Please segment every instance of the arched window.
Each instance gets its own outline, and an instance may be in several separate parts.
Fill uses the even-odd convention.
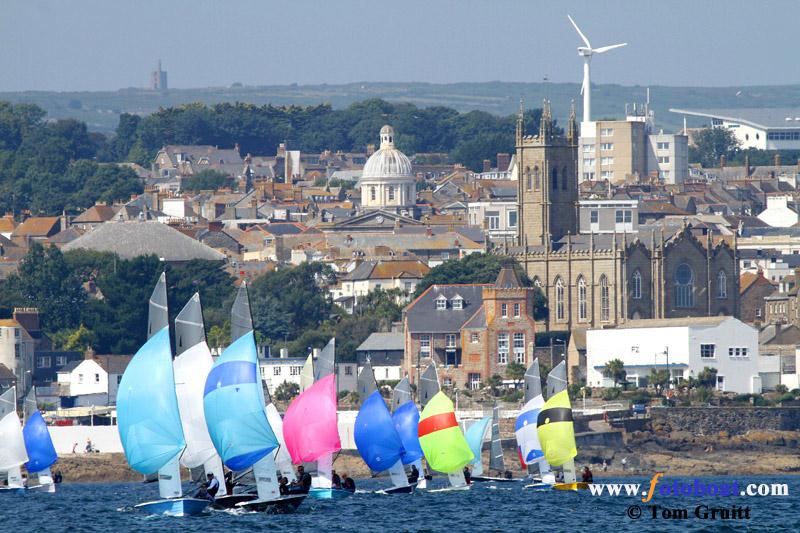
[[[674,275],[676,308],[690,308],[694,307],[694,275],[691,267],[687,264],[683,263],[678,266]]]
[[[371,186],[370,189],[370,197],[371,201],[375,201],[376,199],[376,188],[375,186]]]
[[[561,178],[562,182],[562,190],[567,190],[568,186],[568,178],[567,167],[563,167],[562,170],[562,174]]]
[[[581,322],[587,320],[587,292],[585,279],[580,275],[577,282],[578,298],[578,318]]]
[[[557,168],[553,167],[551,174],[551,186],[554,191],[558,188],[558,173]]]
[[[395,199],[395,187],[391,185],[388,188],[388,200],[390,201],[394,201]]]
[[[717,299],[727,299],[727,276],[724,270],[719,270],[717,277]]]
[[[533,189],[532,188],[532,176],[530,167],[526,167],[525,172],[526,184],[526,188],[529,190]]]
[[[610,303],[608,281],[606,276],[602,275],[599,282],[600,288],[600,315],[601,321],[606,321],[610,320]]]
[[[631,295],[633,299],[640,299],[641,295],[642,277],[640,272],[637,268],[633,273],[631,281]]]
[[[565,318],[565,311],[564,290],[564,286],[563,282],[560,277],[556,279],[555,286],[556,308],[556,319],[562,322]]]
[[[534,189],[538,191],[541,187],[541,180],[540,171],[538,166],[535,166],[533,171],[534,181]]]

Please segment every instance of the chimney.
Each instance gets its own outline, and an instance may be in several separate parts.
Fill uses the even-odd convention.
[[[96,353],[91,346],[89,347],[88,347],[84,353],[84,359],[87,360],[91,360],[95,358]]]
[[[484,159],[483,162],[483,168],[482,172],[486,173],[491,171],[491,161],[488,159]]]
[[[497,166],[499,172],[504,172],[509,170],[510,162],[510,154],[506,153],[497,153]]]
[[[745,177],[750,179],[751,175],[751,170],[749,156],[749,152],[745,153],[744,163]]]

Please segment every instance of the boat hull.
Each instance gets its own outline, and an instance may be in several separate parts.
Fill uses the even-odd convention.
[[[471,485],[466,485],[462,486],[450,486],[442,488],[430,489],[426,492],[435,493],[443,492],[460,491],[466,491],[470,490]]]
[[[297,495],[286,495],[276,499],[268,500],[261,500],[257,499],[236,504],[236,508],[240,508],[251,511],[264,512],[274,514],[280,514],[294,512],[307,496],[304,493]]]
[[[258,498],[257,494],[253,493],[243,493],[237,494],[227,495],[216,498],[212,506],[216,509],[231,509],[242,503],[252,501]]]
[[[333,499],[341,499],[349,497],[353,495],[353,492],[344,489],[328,488],[311,488],[308,493],[308,496],[314,499],[328,500]]]
[[[26,492],[26,488],[22,487],[0,487],[0,494],[23,494]]]
[[[509,478],[501,477],[479,476],[472,476],[470,480],[474,483],[486,482],[499,483],[519,482],[523,481],[523,478]]]
[[[557,483],[551,487],[556,490],[569,491],[587,490],[589,486],[589,483],[583,482],[574,482],[572,483]]]
[[[193,498],[176,498],[172,499],[165,499],[137,504],[134,508],[137,510],[156,515],[178,516],[177,517],[200,515],[211,503],[209,500]]]
[[[378,491],[378,492],[386,494],[408,494],[413,493],[418,483],[412,483],[407,486],[393,487]]]

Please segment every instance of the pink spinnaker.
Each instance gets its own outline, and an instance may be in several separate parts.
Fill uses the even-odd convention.
[[[303,462],[312,462],[325,455],[334,453],[341,449],[337,420],[337,398],[335,376],[332,374],[319,380],[293,400],[285,413],[283,421],[283,431],[286,447],[294,464],[299,464]]]

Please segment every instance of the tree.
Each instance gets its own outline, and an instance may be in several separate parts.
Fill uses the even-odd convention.
[[[192,176],[181,181],[181,192],[198,192],[204,190],[216,190],[225,187],[231,187],[233,184],[233,178],[224,173],[210,169],[206,169]]]
[[[658,370],[654,368],[650,372],[648,380],[650,384],[659,389],[667,386],[669,382],[669,372],[666,370]]]
[[[700,387],[701,387],[710,389],[716,387],[717,381],[717,368],[705,367],[698,373],[697,380]]]
[[[625,381],[627,375],[624,367],[624,363],[619,359],[615,359],[605,362],[603,374],[607,377],[613,379],[615,388],[620,383]]]
[[[82,352],[91,347],[96,341],[96,336],[82,324],[68,336],[63,345],[63,349],[67,351],[78,351]]]
[[[491,395],[496,398],[499,394],[499,391],[503,384],[503,379],[501,375],[497,374],[493,374],[489,379],[487,383],[490,389]]]
[[[725,155],[728,160],[732,159],[736,154],[739,148],[739,143],[731,129],[720,127],[706,127],[695,133],[693,139],[695,144],[690,149],[689,157],[691,162],[698,162],[704,167],[715,167],[720,165],[720,156]]]
[[[512,361],[507,365],[506,370],[506,377],[514,381],[515,388],[519,388],[519,383],[523,380],[525,375],[526,369],[524,365],[515,361]]]
[[[300,390],[298,384],[292,382],[288,382],[284,381],[275,389],[274,394],[275,397],[278,401],[287,402],[299,394]]]

